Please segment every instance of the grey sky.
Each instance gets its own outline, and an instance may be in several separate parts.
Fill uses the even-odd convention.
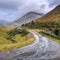
[[[5,20],[12,21],[17,19],[21,17],[29,12],[33,11],[34,12],[43,13],[47,13],[48,12],[56,6],[60,4],[60,0],[0,0],[0,20]]]

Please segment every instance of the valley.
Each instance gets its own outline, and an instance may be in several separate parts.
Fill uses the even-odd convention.
[[[45,60],[49,60],[49,59],[51,60],[60,59],[60,5],[56,7],[54,7],[56,8],[46,14],[41,14],[33,12],[28,13],[21,18],[18,19],[10,23],[5,25],[4,24],[2,25],[1,23],[0,28],[0,60],[5,60],[3,59],[8,60],[42,60],[40,59]]]

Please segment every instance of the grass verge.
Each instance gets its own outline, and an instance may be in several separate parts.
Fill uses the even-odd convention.
[[[51,40],[58,42],[60,45],[60,38],[56,37],[54,34],[49,31],[47,31],[36,29],[37,32],[41,34],[41,35],[46,37],[50,39]]]
[[[25,40],[22,40],[19,42],[12,44],[13,43],[9,44],[0,45],[0,51],[5,51],[17,48],[20,48],[27,45],[31,44],[34,40],[35,39],[33,35],[32,34],[28,34],[24,39]]]
[[[57,42],[60,43],[60,38],[59,38],[55,36],[49,32],[47,32],[43,31],[45,32],[41,32],[39,33],[48,38],[49,38],[49,39]]]

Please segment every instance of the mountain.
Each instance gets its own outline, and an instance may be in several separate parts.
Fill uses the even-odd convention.
[[[0,20],[0,24],[7,24],[9,22],[5,20]]]
[[[60,28],[60,5],[56,7],[51,11],[41,17],[40,17],[37,19],[36,19],[33,21],[27,24],[25,24],[26,27],[31,28],[44,28],[42,29],[46,28],[50,29],[48,28],[55,28],[53,29],[58,28]]]
[[[58,6],[54,9],[45,15],[35,20],[35,21],[40,22],[52,22],[50,21],[60,22],[60,5]]]
[[[31,21],[36,19],[43,15],[44,14],[41,14],[33,12],[30,12],[28,13],[22,17],[17,20],[16,20],[9,25],[21,25],[26,23],[31,22]]]

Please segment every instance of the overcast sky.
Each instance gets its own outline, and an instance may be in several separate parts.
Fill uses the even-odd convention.
[[[44,13],[44,14],[48,12],[54,8],[56,6],[60,4],[60,0],[0,0],[0,20],[5,20],[12,21],[17,19],[21,17],[29,12],[34,11],[32,12]]]

